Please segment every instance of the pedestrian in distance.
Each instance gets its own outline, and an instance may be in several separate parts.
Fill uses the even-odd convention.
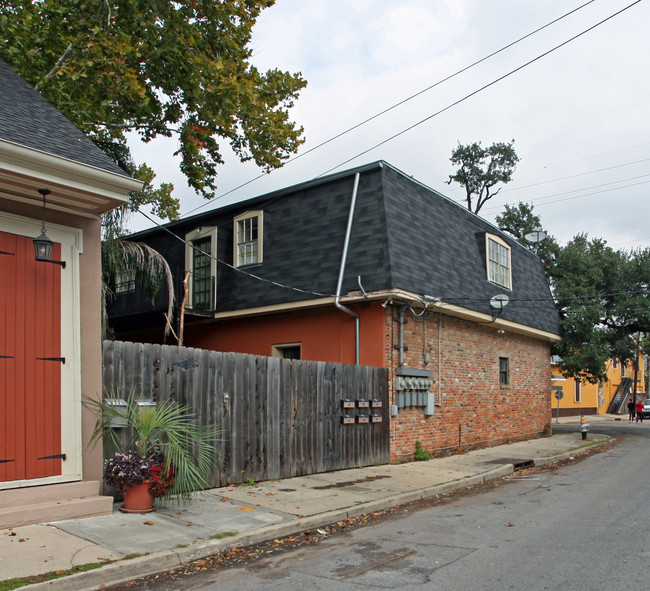
[[[640,401],[636,403],[636,422],[643,422],[643,418],[644,402]]]
[[[627,422],[634,422],[635,418],[636,404],[631,398],[627,405],[629,416],[629,421]]]

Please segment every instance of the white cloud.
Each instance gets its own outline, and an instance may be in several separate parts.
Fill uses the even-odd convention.
[[[452,171],[448,156],[457,142],[481,141],[485,144],[513,139],[521,160],[512,183],[483,210],[490,220],[508,202],[531,199],[548,230],[563,242],[582,231],[623,246],[650,246],[650,231],[646,222],[650,183],[576,198],[567,191],[598,192],[587,187],[620,180],[620,186],[634,182],[624,181],[648,170],[647,162],[566,180],[559,178],[650,158],[650,75],[649,5],[641,3],[617,17],[394,140],[346,165],[341,169],[382,158],[451,197],[460,198],[463,193],[444,183]],[[398,2],[383,0],[279,0],[262,14],[253,32],[254,63],[263,70],[272,67],[301,72],[309,83],[291,115],[305,128],[308,148],[483,57],[583,3],[563,0],[504,0],[488,3],[483,0],[406,0]],[[307,180],[479,89],[627,5],[624,0],[593,3],[560,22],[351,133],[227,198],[241,199]],[[169,152],[150,145],[137,155],[153,161],[162,181],[171,178],[178,184],[184,212],[201,203],[183,184]],[[256,169],[229,156],[220,173],[220,189],[227,190],[259,174]]]

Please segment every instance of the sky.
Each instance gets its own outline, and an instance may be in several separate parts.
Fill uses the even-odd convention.
[[[508,142],[514,139],[519,161],[512,179],[478,214],[493,223],[506,204],[530,203],[541,219],[543,227],[563,245],[578,233],[605,239],[614,249],[650,248],[650,34],[650,1],[643,0],[574,40],[568,40],[632,4],[635,0],[492,0],[277,0],[275,5],[263,11],[252,33],[253,64],[261,70],[274,68],[301,73],[308,82],[291,112],[292,119],[304,127],[306,140],[301,153],[438,82],[586,3],[582,9],[362,126],[238,190],[231,191],[262,173],[251,163],[242,164],[230,153],[219,172],[216,200],[208,203],[187,187],[174,155],[174,139],[134,145],[133,157],[154,167],[159,182],[172,182],[181,204],[181,215],[207,210],[313,179],[327,171],[338,172],[381,159],[455,201],[464,202],[463,188],[446,182],[455,169],[449,159],[456,144]],[[151,223],[136,212],[130,225],[135,230],[151,227]],[[412,129],[387,142],[381,142],[426,119]],[[567,41],[561,48],[539,57]]]

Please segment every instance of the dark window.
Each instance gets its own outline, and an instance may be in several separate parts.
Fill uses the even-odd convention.
[[[504,357],[499,357],[499,381],[500,385],[509,385],[509,359]]]
[[[193,241],[193,251],[192,270],[193,274],[192,293],[192,308],[199,310],[209,310],[213,309],[212,294],[211,259],[209,255],[211,250],[211,238],[210,236]]]
[[[122,272],[117,273],[115,277],[115,294],[119,294],[130,293],[135,291],[135,272],[131,270],[127,270]]]
[[[301,359],[301,343],[291,343],[293,344],[279,345],[272,345],[272,356],[278,358],[297,360]]]
[[[298,344],[298,346],[294,346],[286,347],[282,348],[282,355],[284,359],[292,359],[297,360],[301,359],[301,348]]]
[[[577,403],[581,402],[581,383],[580,378],[575,378],[574,385],[574,401]]]

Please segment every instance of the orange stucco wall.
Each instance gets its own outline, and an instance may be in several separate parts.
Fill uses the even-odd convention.
[[[554,396],[552,400],[552,407],[553,417],[557,416],[559,407],[559,416],[569,416],[583,414],[606,414],[621,382],[622,377],[634,378],[634,364],[629,361],[624,370],[623,376],[621,362],[614,364],[611,359],[607,363],[607,380],[601,383],[593,384],[585,381],[581,383],[579,401],[575,401],[575,380],[569,377],[562,381],[553,382],[555,386],[562,386],[563,397],[559,402]],[[637,375],[637,399],[645,399],[645,376],[643,368],[643,361],[639,360]],[[561,375],[561,368],[556,365],[551,365],[552,375]],[[622,414],[627,414],[626,406],[620,410]]]
[[[279,314],[199,326],[186,326],[183,345],[199,348],[271,356],[274,345],[301,343],[301,359],[348,363],[355,363],[355,321],[353,317],[337,309],[320,309],[288,314]],[[380,304],[370,304],[366,306],[355,306],[354,310],[360,314],[360,361],[361,365],[384,366],[384,311]]]

